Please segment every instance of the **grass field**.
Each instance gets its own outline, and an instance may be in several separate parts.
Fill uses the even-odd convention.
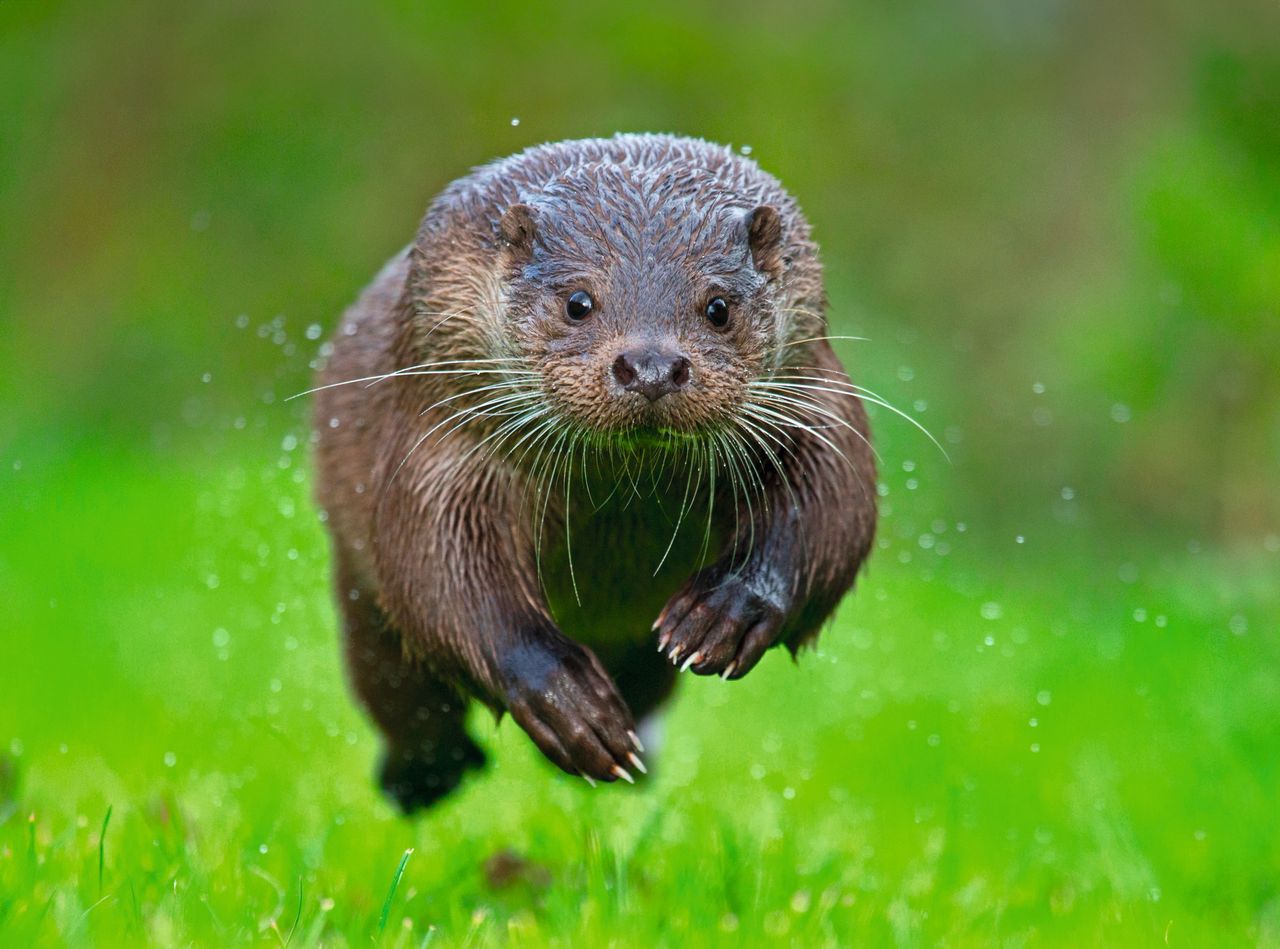
[[[309,503],[304,446],[233,430],[240,456],[215,451],[181,465],[97,445],[30,451],[6,462],[7,513],[0,523],[0,586],[8,630],[0,644],[0,944],[229,945],[732,944],[1279,945],[1280,648],[1276,645],[1278,552],[1264,548],[1231,561],[1192,548],[1133,551],[1075,536],[1055,519],[1006,543],[942,521],[917,532],[905,474],[886,475],[895,505],[872,569],[819,646],[795,667],[777,653],[740,684],[689,678],[667,721],[667,743],[646,786],[593,789],[544,765],[515,726],[476,715],[473,725],[493,754],[489,770],[419,822],[402,821],[371,788],[376,742],[341,682],[322,536]]]
[[[643,5],[524,1],[0,2],[0,946],[455,945],[1280,946],[1280,93],[1280,7],[1274,0],[787,4],[653,0]],[[855,379],[921,419],[948,449],[951,466],[901,419],[875,417],[883,483],[881,547],[825,637],[796,667],[774,654],[741,683],[687,679],[667,719],[667,743],[644,787],[591,788],[548,767],[513,723],[473,719],[491,766],[420,821],[402,821],[372,787],[378,742],[342,682],[324,539],[311,504],[304,415],[311,357],[365,281],[414,233],[428,200],[473,165],[542,142],[618,131],[680,131],[748,150],[800,200],[822,247],[833,330]]]

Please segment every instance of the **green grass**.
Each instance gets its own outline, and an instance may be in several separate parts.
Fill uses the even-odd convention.
[[[33,453],[8,479],[0,542],[0,584],[7,627],[0,651],[0,944],[376,945],[781,943],[786,944],[1280,944],[1280,827],[1273,818],[1280,781],[1280,673],[1274,552],[1230,562],[1183,549],[1137,555],[1075,537],[1075,555],[1038,549],[1036,535],[997,554],[992,539],[937,523],[923,546],[908,527],[914,494],[898,499],[872,570],[820,644],[795,667],[778,653],[739,684],[688,677],[667,721],[667,743],[646,786],[591,789],[545,765],[514,725],[476,714],[473,725],[493,755],[489,771],[418,822],[400,820],[370,785],[377,741],[343,687],[327,587],[325,545],[309,503],[301,448],[247,467],[209,459],[203,468],[87,448],[56,458]],[[484,862],[504,850],[527,862],[501,887],[487,881]]]
[[[642,9],[588,2],[175,4],[156,0],[0,5],[0,946],[600,944],[1280,945],[1280,306],[1280,52],[1275,2],[1108,4],[804,4],[651,2]],[[905,421],[877,417],[876,442],[886,460],[882,549],[823,641],[797,668],[775,654],[742,683],[686,679],[651,782],[594,791],[546,766],[511,722],[473,721],[493,764],[454,798],[414,824],[401,821],[371,787],[377,742],[341,680],[324,540],[309,502],[304,448],[282,440],[306,410],[307,362],[358,289],[413,232],[430,197],[472,165],[538,142],[618,131],[673,130],[745,146],[799,198],[823,247],[834,332],[870,338],[837,347],[857,379],[925,421],[955,460],[950,468]],[[511,885],[494,888],[483,867],[501,853]]]

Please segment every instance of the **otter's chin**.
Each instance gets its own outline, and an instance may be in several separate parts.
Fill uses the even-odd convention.
[[[621,446],[641,448],[675,448],[700,441],[702,430],[699,428],[680,428],[657,425],[636,425],[616,430],[610,434],[611,439]]]
[[[635,399],[619,399],[588,407],[563,402],[558,406],[560,418],[593,443],[621,447],[669,447],[675,450],[706,439],[710,433],[732,423],[732,409],[726,406],[712,405],[705,401],[699,403],[682,397],[658,399],[650,403]]]

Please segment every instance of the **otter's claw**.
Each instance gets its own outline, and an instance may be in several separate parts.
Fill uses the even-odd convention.
[[[567,772],[584,777],[588,782],[624,780],[635,783],[625,765],[644,770],[633,750],[634,722],[612,679],[589,650],[567,639],[559,638],[534,644],[524,643],[505,652],[501,672],[507,706],[512,716],[550,760]]]
[[[739,678],[751,670],[769,647],[775,643],[786,617],[778,596],[767,596],[756,590],[745,578],[711,568],[695,575],[667,605],[659,616],[659,648],[674,665],[701,675],[719,675],[724,679]]]

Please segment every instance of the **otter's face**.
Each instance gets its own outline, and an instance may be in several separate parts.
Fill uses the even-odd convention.
[[[781,338],[779,278],[785,268],[778,211],[769,206],[699,208],[686,199],[656,209],[637,199],[635,207],[602,206],[576,192],[511,207],[499,222],[507,268],[506,301],[511,347],[539,371],[544,396],[558,416],[585,430],[609,437],[638,437],[689,434],[730,422],[745,399],[747,383],[762,374],[774,358]]]

